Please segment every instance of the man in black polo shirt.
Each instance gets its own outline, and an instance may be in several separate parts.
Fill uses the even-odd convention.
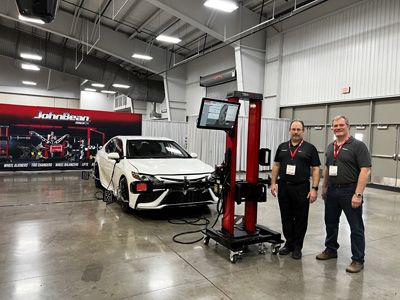
[[[304,123],[299,120],[293,120],[290,125],[290,140],[279,145],[275,157],[272,169],[271,192],[274,197],[276,196],[276,186],[278,174],[279,174],[278,187],[278,198],[281,215],[283,233],[286,240],[285,246],[279,251],[280,255],[286,255],[292,252],[292,258],[296,259],[300,259],[302,255],[301,251],[308,223],[309,204],[314,202],[317,198],[317,194],[320,175],[320,162],[317,150],[313,145],[303,140],[304,132]],[[310,191],[310,168],[312,168],[312,188]]]
[[[346,269],[347,272],[354,273],[360,272],[364,266],[365,245],[364,226],[362,216],[363,193],[369,177],[371,164],[371,159],[367,148],[364,143],[353,138],[349,133],[350,127],[348,119],[344,116],[338,116],[333,119],[331,128],[334,133],[336,138],[334,142],[328,145],[326,153],[326,164],[324,172],[324,178],[322,190],[322,196],[325,201],[325,212],[326,238],[325,243],[326,249],[315,257],[320,260],[325,260],[333,258],[337,258],[337,249],[340,247],[337,241],[340,216],[343,209],[351,230],[351,240],[352,262]]]

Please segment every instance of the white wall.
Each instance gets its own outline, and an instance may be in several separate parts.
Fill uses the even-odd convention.
[[[201,100],[206,94],[206,88],[199,86],[200,76],[204,76],[236,66],[235,65],[235,58],[234,49],[228,46],[191,62],[187,64],[186,94],[186,115],[198,115],[200,107]]]
[[[171,121],[185,121],[186,113],[186,64],[167,72],[167,74],[164,78],[164,85],[166,98],[164,101],[164,106],[169,108],[169,115]],[[168,119],[168,112],[166,116]]]
[[[387,97],[400,95],[400,0],[367,0],[284,33],[283,47],[280,106],[287,106],[362,99]],[[341,94],[341,87],[350,86],[351,90],[350,94]]]
[[[42,68],[38,71],[34,71],[22,70],[21,65],[22,61],[12,59],[8,57],[0,56],[0,64],[1,68],[0,77],[0,92],[3,93],[23,95],[32,95],[48,97],[51,99],[58,98],[75,99],[79,99],[80,95],[80,79],[76,77],[70,76],[57,71]],[[36,82],[37,86],[27,86],[22,84],[22,80]],[[34,105],[36,104],[31,104],[25,103],[28,105]],[[23,98],[27,100],[29,98]]]
[[[60,107],[65,108],[70,108],[74,109],[79,108],[79,99],[69,99],[53,97],[36,96],[30,95],[15,94],[1,93],[0,91],[0,103],[7,104],[34,106]]]
[[[109,111],[114,111],[114,96],[112,95],[95,92],[81,91],[80,104],[80,109],[94,110]]]

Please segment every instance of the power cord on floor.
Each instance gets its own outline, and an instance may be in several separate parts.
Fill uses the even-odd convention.
[[[194,244],[202,240],[203,240],[204,236],[195,240],[189,241],[181,241],[177,239],[178,237],[191,234],[200,233],[205,234],[205,231],[210,223],[209,219],[205,217],[198,217],[200,218],[190,219],[171,219],[167,221],[171,224],[182,225],[186,225],[186,224],[190,225],[199,226],[205,226],[205,227],[197,230],[189,231],[182,232],[174,235],[172,238],[173,241],[180,244]],[[211,227],[213,229],[223,212],[223,209],[222,202],[223,204],[222,197],[218,199],[217,206],[217,216],[214,222]],[[205,221],[203,222],[200,221]]]

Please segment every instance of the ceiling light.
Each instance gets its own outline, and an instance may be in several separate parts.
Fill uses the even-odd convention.
[[[132,56],[133,58],[145,60],[151,60],[154,59],[150,56],[141,54],[134,53]]]
[[[115,91],[101,90],[101,93],[110,94],[115,94],[116,92]]]
[[[86,91],[95,92],[96,92],[96,89],[88,88],[83,89]]]
[[[181,42],[181,39],[175,37],[164,35],[158,35],[160,36],[156,37],[156,40],[169,43],[176,44]]]
[[[26,59],[36,60],[40,61],[42,60],[42,56],[34,54],[28,53],[20,53],[20,57]]]
[[[39,19],[26,17],[21,15],[18,16],[19,20],[24,21],[40,24],[45,24],[45,22],[43,20]]]
[[[92,83],[91,86],[96,87],[103,88],[105,85],[104,84],[96,83]]]
[[[22,81],[23,84],[28,85],[36,86],[38,84],[36,82],[28,81]]]
[[[118,88],[127,89],[131,87],[129,85],[119,84],[113,84],[112,86],[116,88]]]
[[[212,8],[226,12],[230,13],[237,9],[238,7],[238,6],[235,2],[227,0],[207,0],[204,4],[204,6]]]
[[[35,65],[22,63],[21,66],[22,69],[27,70],[39,71],[40,69],[39,67]]]

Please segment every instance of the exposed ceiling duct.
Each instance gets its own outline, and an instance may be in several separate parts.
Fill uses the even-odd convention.
[[[35,62],[36,64],[49,69],[55,70],[88,80],[104,84],[106,89],[113,89],[111,84],[116,83],[129,85],[130,89],[124,90],[124,94],[137,101],[144,101],[161,103],[164,99],[164,87],[161,75],[151,79],[141,78],[135,74],[111,62],[89,55],[84,55],[81,63],[77,69],[75,69],[76,61],[75,57],[76,55],[75,50],[64,47],[45,39],[33,36],[21,31],[0,25],[0,54],[9,57],[20,60],[19,53],[24,51],[27,52],[33,52],[44,57],[39,63]]]

